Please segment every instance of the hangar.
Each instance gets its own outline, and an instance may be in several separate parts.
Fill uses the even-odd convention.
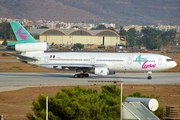
[[[92,44],[110,46],[115,46],[116,44],[120,44],[125,45],[125,41],[120,40],[120,35],[117,33],[111,30],[106,29],[104,30],[94,30],[76,29],[77,30],[71,29],[30,29],[32,30],[28,30],[35,38],[37,41],[42,42],[47,42],[50,44],[54,42],[54,44],[61,44],[68,45],[77,43],[86,44]]]

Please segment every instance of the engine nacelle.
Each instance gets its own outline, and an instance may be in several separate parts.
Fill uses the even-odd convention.
[[[90,70],[89,72],[94,74],[97,75],[101,76],[105,76],[109,75],[109,68],[107,67],[95,67],[95,68]]]
[[[46,51],[48,46],[47,47],[47,43],[45,42],[40,42],[38,43],[27,43],[19,44],[15,44],[15,51],[24,52],[29,52],[42,51]]]
[[[95,70],[95,74],[101,76],[107,76],[109,73],[109,69],[106,67],[96,67]]]

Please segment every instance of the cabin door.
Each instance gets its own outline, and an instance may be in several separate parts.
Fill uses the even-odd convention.
[[[127,64],[130,65],[132,64],[132,58],[128,57],[130,58],[127,58]]]
[[[91,63],[94,64],[95,62],[95,57],[91,57]]]
[[[129,71],[127,70],[132,70],[132,58],[130,57],[127,58],[127,63],[126,70]]]
[[[162,65],[162,58],[159,58],[158,61],[158,65]]]

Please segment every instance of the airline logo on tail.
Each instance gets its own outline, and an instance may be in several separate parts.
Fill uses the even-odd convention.
[[[29,34],[27,33],[21,33],[22,27],[17,31],[16,35],[20,35],[18,36],[22,39],[25,39],[26,41],[27,37],[28,36],[23,36]]]

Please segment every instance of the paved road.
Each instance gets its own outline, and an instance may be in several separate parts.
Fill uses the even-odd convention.
[[[180,86],[180,73],[153,73],[152,75],[153,79],[151,80],[145,79],[147,78],[147,74],[145,73],[117,73],[116,75],[110,76],[100,77],[102,76],[97,76],[90,74],[90,77],[88,78],[73,78],[74,73],[0,73],[0,91],[5,91],[14,90],[26,87],[37,86],[58,86],[77,85],[83,85],[102,84],[112,84],[114,83],[106,82],[90,82],[93,81],[111,81],[122,80],[124,84],[179,84]]]

